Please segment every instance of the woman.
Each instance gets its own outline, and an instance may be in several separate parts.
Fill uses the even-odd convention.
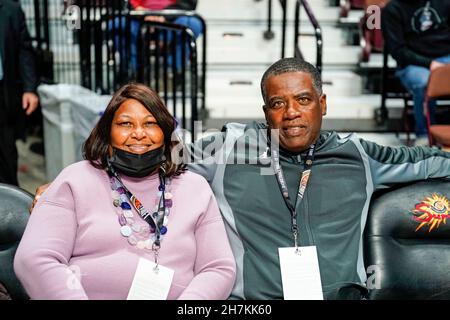
[[[66,167],[45,192],[37,203],[16,254],[14,265],[16,273],[30,297],[34,299],[136,299],[219,299],[227,298],[233,286],[235,275],[235,263],[216,202],[208,183],[201,176],[185,170],[171,158],[171,151],[178,142],[171,140],[175,122],[155,92],[141,84],[128,84],[118,90],[84,145],[85,160]],[[156,280],[161,290],[150,293]],[[142,280],[142,276],[152,278],[149,283]],[[171,282],[170,270],[174,271]]]

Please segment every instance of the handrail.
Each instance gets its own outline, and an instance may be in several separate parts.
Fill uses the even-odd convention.
[[[197,83],[198,79],[197,72],[197,46],[194,33],[188,27],[181,25],[171,23],[169,24],[164,22],[150,21],[143,21],[144,24],[149,27],[154,27],[161,30],[172,31],[178,31],[183,33],[182,35],[183,39],[188,36],[188,41],[181,41],[188,43],[190,52],[191,84],[190,83],[191,109],[190,128],[192,132],[192,143],[196,139],[194,127],[195,121],[198,121],[198,110],[197,106],[198,90]],[[186,130],[186,112],[184,104],[185,100],[183,97],[182,118],[182,127]],[[164,95],[164,99],[167,105],[167,83],[163,86],[165,91]],[[182,89],[182,96],[186,97],[185,87],[183,84]],[[176,104],[174,101],[174,106],[173,115],[176,116]],[[182,47],[182,57],[186,56],[184,47]],[[133,15],[141,19],[149,15],[140,16],[142,15]],[[186,66],[183,59],[182,66],[184,72]],[[163,77],[164,81],[167,81],[167,73]],[[176,93],[174,93],[172,98],[176,99]],[[173,89],[175,89],[175,82],[173,85]],[[172,79],[175,81],[175,77]]]
[[[191,131],[194,126],[194,121],[198,120],[200,105],[205,111],[206,69],[206,24],[203,18],[194,12],[179,10],[149,11],[135,11],[114,7],[101,7],[91,6],[91,1],[87,1],[81,16],[80,49],[80,66],[83,85],[103,93],[107,92],[112,93],[120,85],[131,80],[153,85],[155,90],[160,94],[169,109],[168,101],[173,107],[173,114],[176,118],[177,105],[181,107],[182,114],[180,114],[182,126],[186,130],[186,107],[191,108]],[[194,34],[190,28],[170,22],[172,16],[197,17],[203,28],[203,59],[201,67],[198,62],[197,43]],[[150,21],[144,20],[148,16],[166,16],[166,22]],[[180,53],[177,49],[177,43],[181,44],[181,70],[175,70]],[[198,77],[199,70],[203,72],[202,79]],[[187,86],[186,76],[190,77],[190,82]],[[167,63],[171,58],[173,63]],[[187,55],[190,63],[186,60]]]
[[[168,9],[166,10],[131,10],[129,13],[131,17],[154,16],[162,16],[171,17],[178,16],[195,17],[201,21],[203,31],[202,52],[202,71],[201,90],[202,94],[201,99],[201,110],[204,111],[206,110],[206,58],[207,36],[207,30],[206,23],[203,17],[194,11],[181,10],[175,9]]]
[[[268,12],[267,21],[267,29],[264,33],[264,39],[269,40],[273,39],[274,37],[274,33],[272,30],[272,0],[268,0],[267,3],[268,9],[267,14]]]
[[[295,28],[294,37],[295,35],[294,44],[294,55],[303,59],[303,55],[300,48],[299,43],[300,29],[299,31],[300,19],[300,6],[302,5],[306,13],[308,18],[314,29],[314,33],[316,40],[316,66],[320,73],[322,72],[323,46],[322,30],[320,25],[313,12],[307,0],[296,0],[295,17]]]
[[[285,47],[287,19],[287,0],[279,0],[282,10],[282,20],[281,33],[282,31],[281,40],[281,58],[284,58],[285,54]],[[268,10],[267,25],[267,29],[264,33],[264,39],[269,40],[273,39],[274,37],[274,33],[272,30],[272,0],[268,0]]]
[[[282,46],[281,57],[284,58],[285,56],[285,51],[286,35],[287,17],[287,0],[280,0],[280,2],[282,9]]]

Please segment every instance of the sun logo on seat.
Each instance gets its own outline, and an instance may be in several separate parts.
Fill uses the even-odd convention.
[[[415,233],[423,227],[427,225],[429,226],[428,232],[430,232],[434,229],[437,229],[440,225],[442,223],[446,224],[446,219],[450,217],[450,209],[449,200],[445,196],[441,196],[433,193],[431,197],[425,197],[420,203],[416,204],[415,208],[416,209],[412,210],[414,220],[421,224],[416,228]]]

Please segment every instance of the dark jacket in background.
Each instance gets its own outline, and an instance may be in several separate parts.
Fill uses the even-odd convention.
[[[24,118],[25,114],[21,105],[22,92],[36,92],[37,80],[35,64],[35,58],[30,37],[25,24],[25,16],[20,6],[20,4],[11,0],[0,0],[0,53],[4,74],[3,78],[5,103],[0,111],[0,125],[5,123],[15,126],[19,134],[23,129]]]
[[[433,60],[436,58],[450,54],[450,0],[391,0],[382,11],[382,30],[388,51],[397,62],[401,69],[409,65],[416,65],[428,68]],[[430,4],[430,20],[433,24],[426,28],[422,29],[421,18],[428,1]]]
[[[197,0],[179,0],[174,4],[169,6],[165,8],[167,9],[171,9],[190,10],[195,10],[197,5]]]

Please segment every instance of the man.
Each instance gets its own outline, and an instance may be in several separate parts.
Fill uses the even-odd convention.
[[[426,125],[423,106],[425,92],[430,72],[450,62],[450,0],[391,0],[382,11],[382,29],[388,51],[397,62],[398,68],[396,74],[403,84],[413,95],[416,141],[416,145],[424,145],[428,144]],[[430,102],[430,114],[433,122],[435,102]]]
[[[35,92],[37,85],[34,58],[31,42],[25,23],[25,17],[19,3],[9,0],[0,0],[0,142],[1,146],[0,151],[0,182],[9,184],[18,185],[17,176],[17,166],[18,156],[15,142],[17,137],[24,135],[24,115],[30,115],[36,108],[38,104],[38,97]]]
[[[274,158],[269,152],[262,152],[269,143],[256,132],[274,129],[279,129],[280,161],[290,198],[297,215],[298,241],[300,246],[316,246],[317,250],[324,297],[328,299],[358,299],[364,296],[366,276],[362,252],[362,237],[370,200],[374,191],[394,184],[424,179],[450,176],[450,154],[427,148],[385,147],[359,139],[355,134],[342,139],[334,132],[320,132],[322,117],[327,112],[326,97],[323,93],[320,75],[311,64],[288,57],[275,63],[265,73],[260,84],[265,104],[263,108],[267,124],[253,122],[247,125],[227,124],[222,133],[199,141],[196,146],[204,150],[218,141],[224,141],[222,149],[211,154],[214,159],[226,159],[223,164],[208,162],[207,154],[203,154],[205,164],[199,163],[191,165],[190,169],[202,174],[210,182],[225,221],[229,237],[237,263],[237,281],[231,297],[251,299],[282,299],[283,295],[278,248],[293,246],[291,212],[283,197],[275,174],[261,175],[262,169],[267,168],[267,163],[260,163],[263,157]],[[303,198],[296,201],[300,180],[308,159],[308,152],[315,143],[310,175]],[[252,154],[257,154],[260,161],[253,161]],[[257,147],[261,150],[256,153],[251,150]],[[220,154],[225,148],[229,154]]]
[[[204,138],[196,143],[189,156],[196,160],[188,168],[206,177],[212,188],[224,219],[237,266],[237,279],[231,298],[238,299],[284,299],[278,248],[293,247],[296,236],[299,247],[316,246],[317,250],[323,294],[325,299],[360,299],[366,292],[365,284],[366,276],[362,252],[362,236],[372,192],[393,184],[425,179],[450,176],[450,154],[427,148],[397,148],[385,147],[359,139],[355,134],[342,139],[334,132],[321,131],[321,121],[327,110],[326,96],[322,91],[322,83],[318,70],[309,63],[293,58],[284,58],[272,65],[264,74],[260,85],[265,104],[263,108],[267,123],[227,124],[221,132]],[[310,170],[309,181],[299,189],[299,180],[304,177],[305,168]],[[276,161],[281,165],[281,175],[274,172]],[[283,190],[279,181],[280,175],[284,179],[287,190]],[[297,193],[303,193],[303,199],[297,199]],[[282,191],[289,194],[289,200],[282,195]]]

